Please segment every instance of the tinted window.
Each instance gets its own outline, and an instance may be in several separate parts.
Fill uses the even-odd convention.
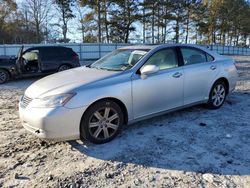
[[[59,51],[57,53],[60,59],[63,60],[71,60],[73,56],[77,55],[72,49],[68,48],[60,48],[56,51]]]
[[[206,62],[207,60],[205,52],[203,52],[203,51],[192,48],[181,48],[181,50],[184,62],[184,65],[187,65],[201,63]]]
[[[73,54],[71,50],[71,49],[64,48],[60,48],[59,47],[58,52],[60,56],[64,56],[69,57],[67,56],[72,56]]]
[[[57,59],[58,55],[56,54],[58,54],[58,50],[51,48],[44,48],[39,50],[42,52],[42,58],[41,56],[42,60],[53,60]]]
[[[143,66],[150,65],[155,65],[159,67],[161,71],[162,70],[167,69],[174,68],[178,66],[178,61],[176,57],[176,54],[174,49],[163,49],[165,50],[161,50],[152,55]]]

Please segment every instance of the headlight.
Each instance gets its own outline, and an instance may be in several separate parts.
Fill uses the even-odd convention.
[[[43,108],[48,107],[52,108],[55,107],[63,106],[76,94],[74,93],[68,93],[66,94],[60,94],[56,95],[48,96],[41,98],[37,98],[33,99],[31,103],[30,104],[31,107]]]

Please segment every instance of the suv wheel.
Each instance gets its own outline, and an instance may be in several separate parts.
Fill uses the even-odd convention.
[[[83,138],[93,143],[100,144],[102,144],[110,141],[117,136],[117,134],[121,131],[124,121],[124,119],[122,111],[120,107],[114,102],[110,100],[104,100],[106,101],[101,101],[94,104],[87,110],[82,119],[80,127],[80,132],[81,138]]]
[[[2,69],[0,69],[0,84],[2,84],[8,81],[9,79],[9,73],[6,71]]]
[[[72,68],[68,65],[61,65],[58,70],[58,72],[64,71],[69,69]]]

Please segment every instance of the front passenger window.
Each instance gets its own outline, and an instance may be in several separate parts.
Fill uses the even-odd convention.
[[[175,50],[173,49],[165,49],[161,50],[152,55],[143,66],[143,67],[147,65],[154,65],[158,66],[160,70],[168,69],[177,67],[178,66],[178,62],[176,56]]]
[[[188,65],[201,63],[206,62],[206,57],[205,53],[199,50],[194,49],[190,48],[181,48],[181,52],[183,57],[184,63],[184,65]]]
[[[28,61],[33,61],[38,60],[38,51],[36,50],[28,52],[27,52],[22,55],[23,58]]]

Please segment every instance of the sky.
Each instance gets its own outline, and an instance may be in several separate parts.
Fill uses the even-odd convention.
[[[81,35],[80,31],[78,31],[79,26],[79,22],[76,20],[78,19],[77,10],[74,10],[76,16],[77,17],[69,21],[68,26],[68,35],[67,37],[71,39],[71,42],[81,42]],[[56,11],[52,6],[50,10],[51,17],[50,22],[51,24],[55,24],[59,22],[57,16],[53,16],[56,14]],[[16,0],[16,2],[18,6],[18,8],[21,8],[23,3],[25,3],[26,0]],[[59,30],[61,29],[57,26],[56,28],[54,25],[54,29],[58,31],[61,31]],[[61,32],[59,32],[60,37],[62,37],[62,36]]]
[[[78,19],[79,21],[79,14],[77,9],[75,8],[73,8],[73,12],[75,13],[76,18],[73,19],[69,21],[68,25],[68,29],[67,38],[69,38],[72,40],[69,42],[75,42],[77,43],[82,42],[82,36],[81,31],[78,29],[80,26]],[[136,39],[131,42],[133,42],[137,43],[142,42],[142,37],[143,33],[142,28],[143,27],[141,23],[139,22],[134,22],[133,25],[136,29],[137,30],[130,33],[130,39]],[[50,11],[52,16],[50,21],[52,25],[55,24],[57,24],[59,22],[58,17],[54,15],[56,12],[55,7],[54,9],[52,5]],[[53,28],[52,31],[53,31],[52,34],[56,36],[59,36],[59,38],[62,38],[61,29],[57,26],[49,26]],[[16,0],[16,2],[19,8],[23,6],[21,5],[27,1],[28,0]],[[82,12],[87,13],[89,10],[85,8],[81,8]],[[170,35],[169,38],[174,37]],[[47,0],[50,1],[52,0]]]

